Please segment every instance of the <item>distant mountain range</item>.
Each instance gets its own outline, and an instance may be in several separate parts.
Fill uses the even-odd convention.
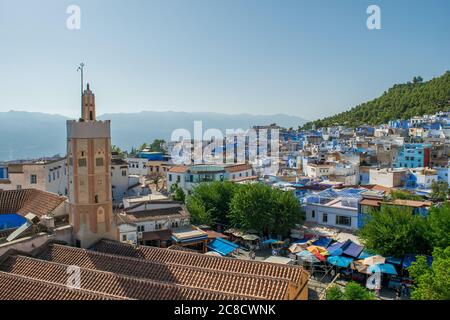
[[[306,121],[301,118],[284,114],[268,115],[260,115],[242,114],[232,115],[217,113],[162,112],[150,111],[144,111],[137,113],[115,113],[99,115],[98,119],[103,120],[107,119],[111,120],[112,134],[112,143],[126,150],[130,150],[132,146],[137,147],[145,142],[150,143],[157,138],[169,140],[173,130],[180,128],[188,129],[193,135],[194,121],[202,121],[204,131],[210,128],[220,129],[224,134],[226,129],[247,129],[254,125],[266,125],[274,123],[284,127],[297,127],[303,125]],[[58,154],[64,155],[66,151],[66,122],[69,118],[59,115],[41,113],[17,111],[0,112],[0,161],[43,157]]]
[[[450,107],[450,71],[446,71],[443,75],[424,82],[420,76],[416,77],[409,82],[402,84],[396,84],[391,88],[376,99],[363,103],[349,110],[329,117],[306,123],[304,128],[311,128],[314,124],[317,128],[338,125],[343,125],[353,127],[364,124],[374,125],[386,123],[390,120],[401,119],[409,119],[415,116],[420,116],[426,114],[434,114],[440,111],[449,111]]]

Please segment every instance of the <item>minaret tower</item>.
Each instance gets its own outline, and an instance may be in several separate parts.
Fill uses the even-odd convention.
[[[71,120],[67,121],[67,152],[69,177],[68,181],[70,216],[70,221],[73,228],[75,245],[84,248],[88,247],[102,238],[117,239],[117,233],[113,221],[111,179],[110,167],[111,157],[111,149],[110,120],[102,121],[96,121],[95,97],[88,83],[87,88],[82,93],[82,113],[79,121]]]

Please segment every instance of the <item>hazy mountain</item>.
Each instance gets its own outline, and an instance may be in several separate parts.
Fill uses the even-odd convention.
[[[273,123],[286,127],[297,127],[306,121],[298,117],[280,114],[274,115],[255,115],[247,114],[231,115],[216,113],[161,112],[151,111],[145,111],[138,113],[118,113],[99,115],[100,120],[108,119],[112,120],[112,143],[128,151],[133,146],[138,146],[144,142],[150,142],[157,138],[169,140],[173,130],[180,128],[188,129],[193,135],[194,121],[202,121],[204,130],[215,127],[225,133],[225,129],[246,129],[254,125],[263,125]],[[66,123],[67,117],[42,113],[15,111],[0,112],[0,160],[8,160],[49,156],[66,153]]]

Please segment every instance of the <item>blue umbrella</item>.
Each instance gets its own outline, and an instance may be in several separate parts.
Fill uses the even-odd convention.
[[[354,259],[346,257],[340,256],[331,256],[327,258],[327,262],[328,262],[333,265],[340,267],[346,268],[350,266],[350,265],[353,260]]]
[[[379,272],[387,274],[396,275],[397,275],[397,272],[395,268],[392,264],[386,263],[382,264],[378,264],[369,266],[367,270],[369,274],[370,273]]]

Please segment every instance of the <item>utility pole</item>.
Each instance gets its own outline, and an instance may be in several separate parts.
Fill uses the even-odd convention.
[[[77,72],[80,71],[81,73],[81,93],[80,97],[81,101],[81,114],[83,113],[82,106],[82,101],[83,89],[84,85],[83,80],[84,67],[85,65],[84,63],[80,63],[79,67],[77,68]]]

